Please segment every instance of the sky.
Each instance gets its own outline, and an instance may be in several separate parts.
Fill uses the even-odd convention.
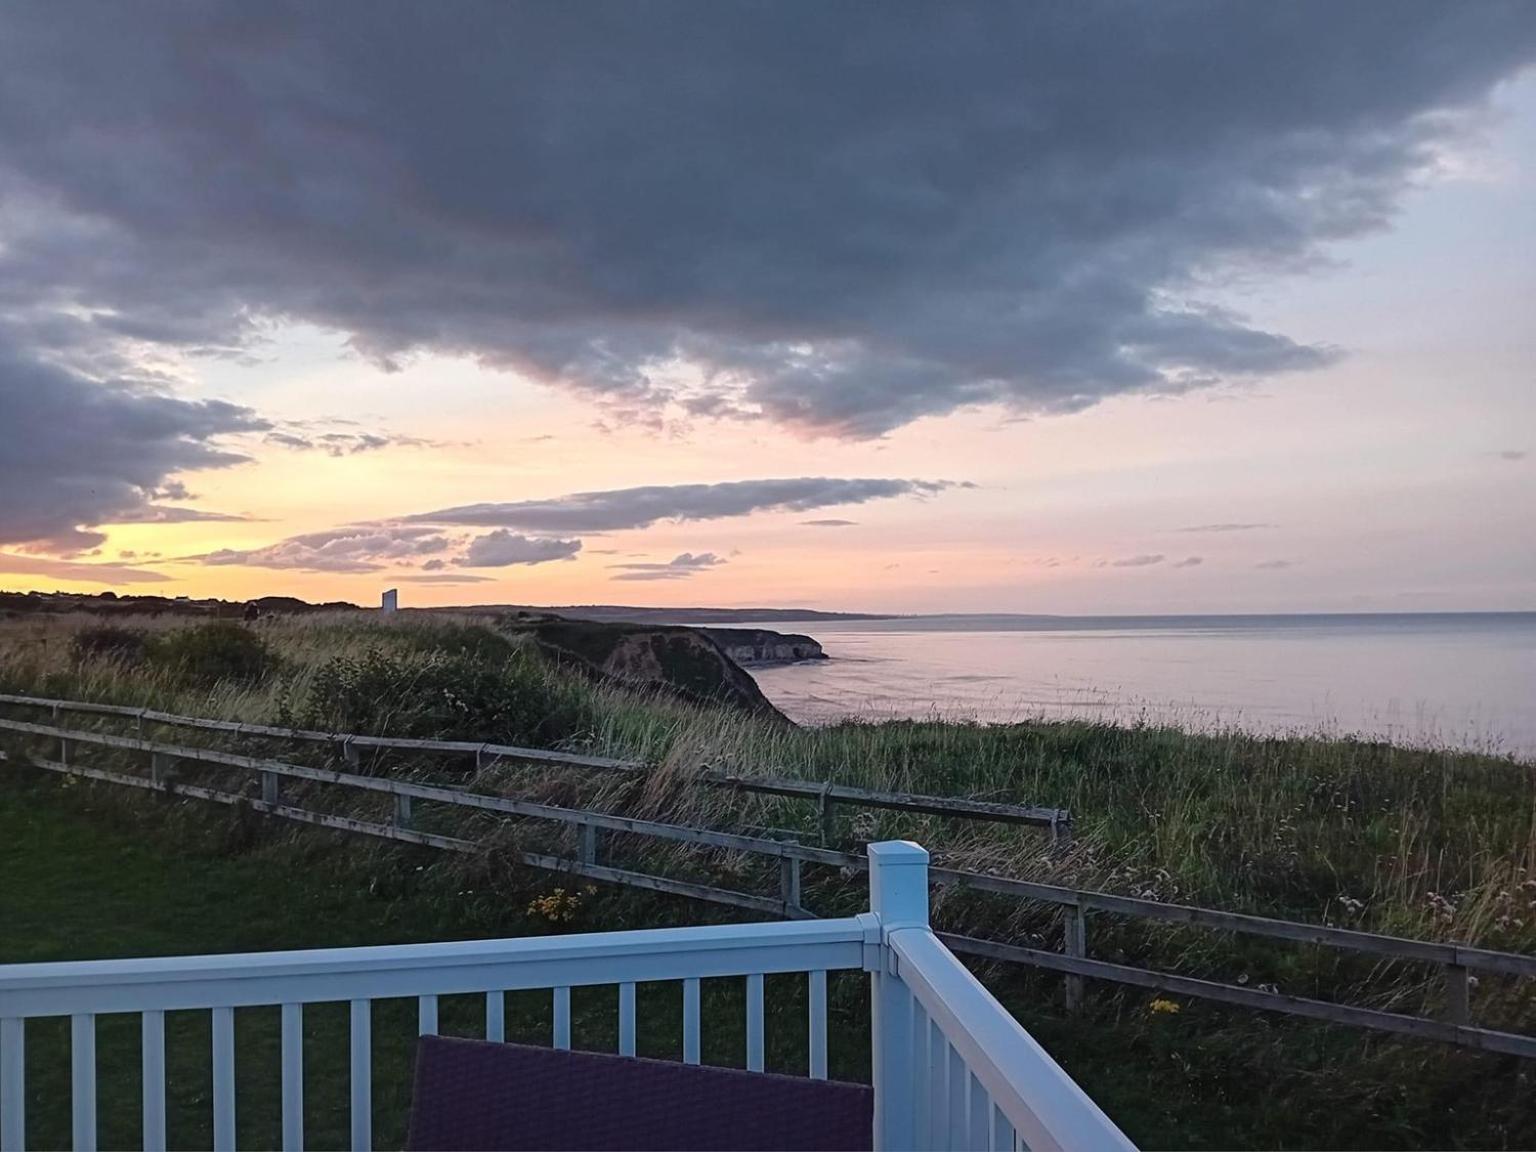
[[[268,593],[372,603],[394,586],[404,605],[605,603],[1073,613],[1536,610],[1536,4],[1505,3],[935,5],[910,3],[293,4],[20,3],[0,6],[0,588],[254,598]]]

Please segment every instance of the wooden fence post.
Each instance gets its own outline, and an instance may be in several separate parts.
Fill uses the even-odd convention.
[[[343,744],[342,750],[344,761],[351,767],[355,768],[359,766],[360,760],[359,750],[349,738]]]
[[[1470,1023],[1470,984],[1468,970],[1464,965],[1448,964],[1444,966],[1446,985],[1446,1016],[1449,1021],[1458,1025],[1466,1025]]]
[[[822,845],[827,848],[834,845],[836,841],[835,817],[832,800],[829,794],[830,783],[823,788],[818,797],[818,815]]]
[[[265,803],[275,806],[279,803],[279,778],[276,773],[264,770],[261,774],[261,785],[262,799]]]
[[[172,758],[162,753],[154,752],[151,756],[150,774],[152,782],[163,785],[169,781],[174,763]]]
[[[597,826],[590,824],[579,825],[579,858],[581,863],[591,865],[596,864],[597,854]]]
[[[393,822],[395,827],[399,829],[407,829],[411,828],[413,820],[412,799],[410,795],[397,793],[394,796],[394,807]]]
[[[1062,854],[1071,848],[1073,837],[1070,812],[1060,811],[1057,815],[1053,816],[1050,823],[1051,850],[1053,854]]]
[[[788,909],[799,909],[801,905],[801,860],[796,857],[780,857],[780,895]]]
[[[1085,912],[1080,906],[1068,905],[1063,907],[1064,933],[1064,955],[1076,958],[1086,958],[1086,927]],[[1069,1012],[1075,1012],[1080,1008],[1084,995],[1084,980],[1082,976],[1070,974],[1065,978],[1065,997],[1066,1007]]]

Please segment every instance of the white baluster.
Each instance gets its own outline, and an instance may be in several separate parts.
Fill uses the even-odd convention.
[[[303,1087],[303,1006],[297,1003],[286,1003],[281,1007],[281,1059],[282,1141],[283,1152],[302,1152],[304,1143]]]
[[[164,1151],[167,1142],[166,1125],[165,1073],[165,1024],[163,1011],[153,1010],[141,1013],[142,1107],[142,1139],[145,1152]]]
[[[698,978],[686,978],[683,983],[683,1059],[686,1064],[695,1065],[699,1064],[701,1059],[701,1041],[700,1037],[701,1023],[700,982]]]

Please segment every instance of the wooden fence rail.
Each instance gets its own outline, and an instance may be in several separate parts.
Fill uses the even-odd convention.
[[[1416,940],[1182,905],[950,869],[931,868],[931,882],[1053,904],[1063,908],[1065,954],[961,936],[944,937],[954,951],[1058,971],[1066,976],[1069,1008],[1080,1002],[1085,977],[1536,1059],[1536,1037],[1472,1026],[1466,989],[1469,971],[1536,979],[1536,956],[1494,951],[1454,943]],[[0,718],[0,730],[58,742],[58,759],[27,755],[33,766],[68,775],[246,807],[283,819],[446,850],[466,852],[482,848],[476,841],[425,831],[416,826],[416,801],[565,825],[579,831],[577,856],[568,857],[506,849],[528,866],[798,919],[813,916],[801,903],[802,864],[858,871],[868,866],[863,855],[806,844],[475,793],[463,788],[361,775],[206,748],[168,744],[144,738]],[[1333,1003],[1089,959],[1089,911],[1285,940],[1441,967],[1446,979],[1448,1018],[1440,1020]],[[779,861],[780,889],[777,899],[598,864],[598,832],[622,833],[767,857]],[[388,824],[310,810],[282,801],[281,780],[296,779],[394,797],[393,816]],[[262,798],[177,781],[172,767],[183,761],[257,773]],[[114,772],[74,762],[76,744],[148,753],[151,767],[148,776]],[[139,709],[113,713],[136,717]]]
[[[65,713],[105,715],[134,720],[141,736],[145,723],[217,732],[236,737],[243,736],[320,743],[340,749],[344,757],[355,764],[359,748],[473,755],[480,767],[500,760],[632,775],[647,775],[652,767],[645,762],[482,742],[435,740],[333,733],[178,715],[144,708],[0,693],[0,704],[49,709],[55,718]],[[1067,809],[1004,804],[970,799],[877,791],[841,785],[761,776],[744,776],[708,771],[697,777],[704,785],[736,791],[808,800],[817,803],[825,842],[831,843],[834,804],[905,811],[948,817],[1037,827],[1049,830],[1054,841],[1066,842],[1071,836],[1071,815]]]

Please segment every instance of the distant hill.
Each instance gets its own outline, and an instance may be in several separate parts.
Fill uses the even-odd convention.
[[[897,619],[894,614],[878,614],[824,611],[805,608],[730,608],[688,607],[680,608],[597,605],[548,606],[498,604],[494,605],[467,605],[447,611],[484,612],[524,612],[603,622],[697,624],[754,622],[861,620]]]
[[[159,613],[197,617],[237,618],[244,615],[252,604],[261,615],[296,614],[324,611],[359,610],[358,605],[343,601],[312,603],[290,596],[262,596],[249,601],[226,601],[221,599],[122,594],[111,592],[88,594],[57,591],[24,593],[0,591],[0,615],[12,616],[45,613],[82,612],[97,615],[152,614]]]

